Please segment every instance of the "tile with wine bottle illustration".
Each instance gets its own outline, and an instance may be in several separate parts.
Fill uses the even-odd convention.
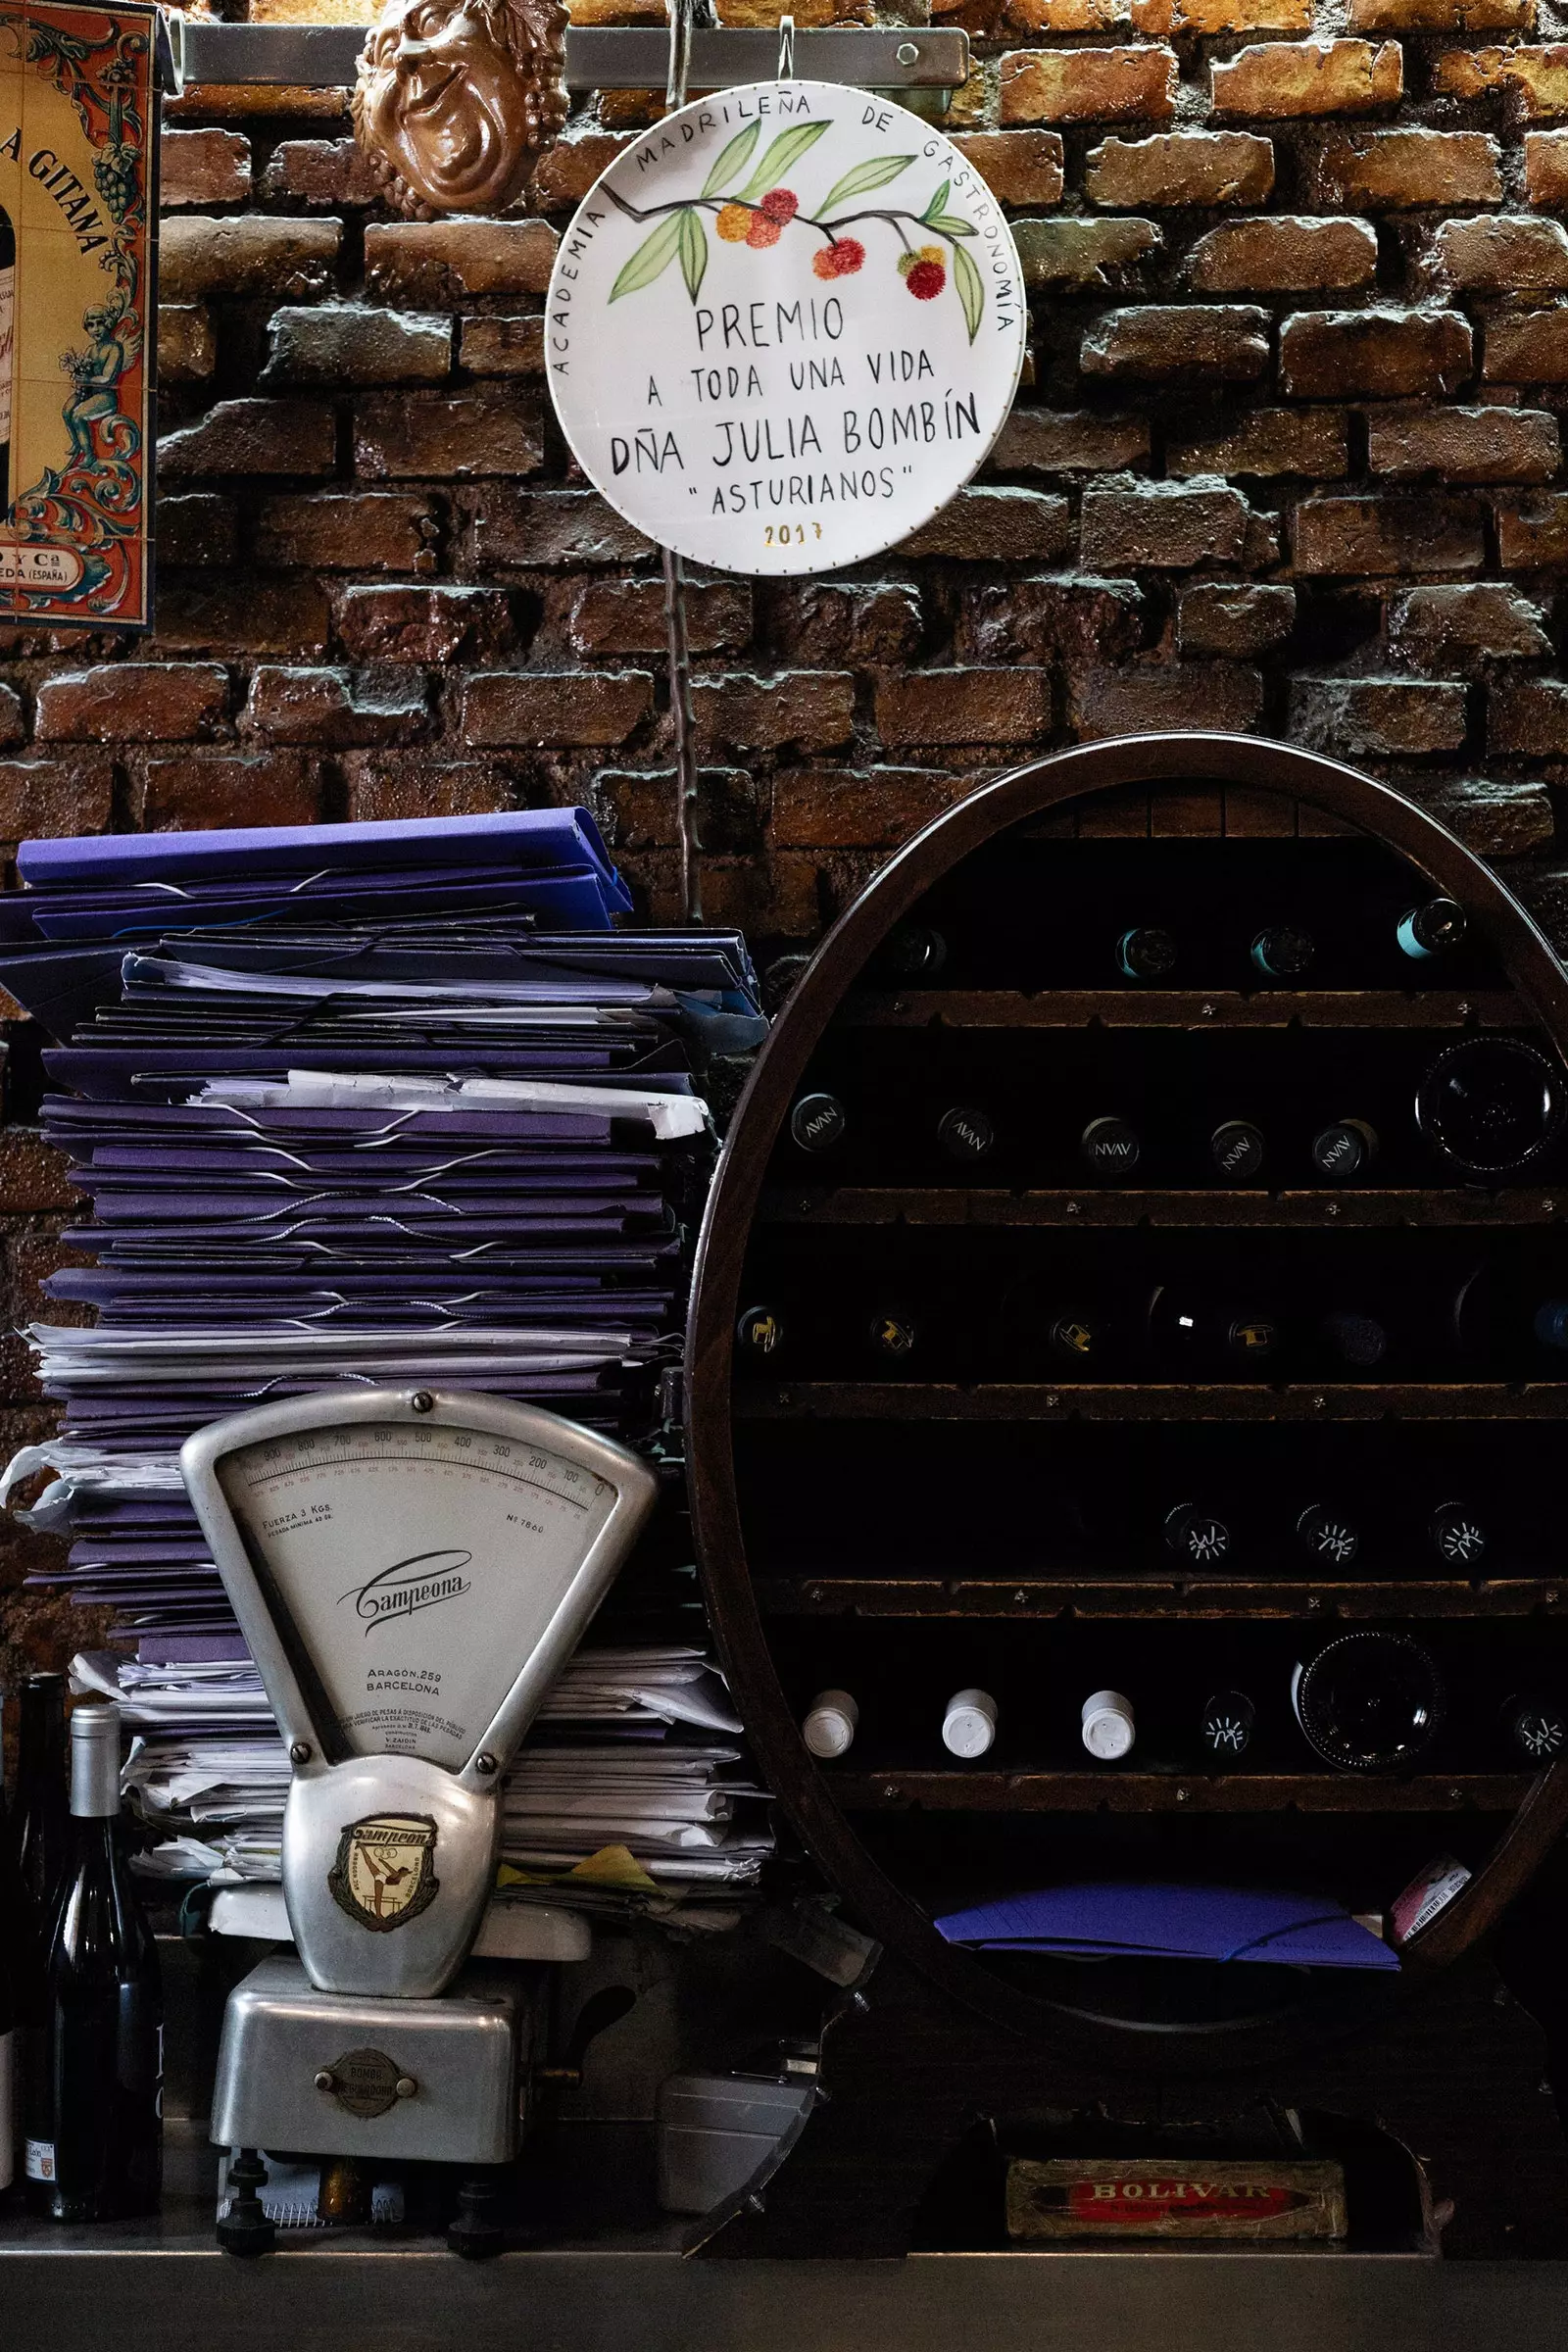
[[[979,467],[1006,419],[1021,369],[1026,326],[1019,261],[1002,210],[976,168],[938,130],[885,98],[845,87],[793,79],[736,87],[687,105],[618,155],[583,202],[560,247],[547,303],[549,382],[563,429],[577,461],[610,503],[656,541],[721,570],[758,575],[832,571],[897,545],[941,511]]]
[[[151,623],[151,520],[148,465],[152,443],[156,160],[156,9],[133,3],[113,10],[38,2],[0,10],[0,462],[6,474],[0,531],[0,615],[13,622],[135,630]]]

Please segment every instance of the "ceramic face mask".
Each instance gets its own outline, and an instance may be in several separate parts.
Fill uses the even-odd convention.
[[[390,200],[411,217],[501,211],[518,195],[541,150],[560,134],[567,111],[562,79],[565,11],[554,0],[392,0],[373,28],[361,61],[353,107],[356,131]]]

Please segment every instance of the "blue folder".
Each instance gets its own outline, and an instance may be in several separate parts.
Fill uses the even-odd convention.
[[[934,1923],[945,1939],[970,1948],[1082,1958],[1150,1957],[1214,1961],[1247,1961],[1301,1966],[1397,1970],[1398,1954],[1338,1905],[1317,1896],[1168,1883],[1089,1883],[1056,1886],[1011,1896],[940,1918]]]

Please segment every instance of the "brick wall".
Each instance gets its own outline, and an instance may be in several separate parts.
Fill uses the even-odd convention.
[[[691,595],[710,914],[745,924],[761,949],[810,940],[888,850],[985,772],[1070,741],[1141,728],[1204,725],[1294,737],[1400,782],[1506,869],[1550,918],[1557,899],[1556,793],[1568,770],[1568,681],[1558,672],[1568,523],[1558,416],[1568,394],[1568,52],[1526,0],[958,0],[978,61],[948,121],[1011,210],[1035,308],[1032,362],[1016,412],[985,475],[916,540],[883,561],[821,582],[702,581]],[[0,834],[472,810],[581,797],[594,806],[650,912],[675,912],[661,597],[654,555],[574,474],[543,393],[540,305],[561,221],[650,107],[634,93],[588,110],[539,174],[531,218],[413,226],[377,212],[337,94],[201,91],[172,104],[165,151],[159,631],[151,641],[9,640],[0,676]],[[18,1137],[4,1179],[15,1312],[24,1313],[57,1181]],[[16,1344],[4,1375],[14,1434],[31,1408]],[[728,22],[772,21],[772,0],[721,0]],[[615,0],[579,0],[579,17],[614,22]],[[800,23],[828,21],[835,0],[801,0]]]

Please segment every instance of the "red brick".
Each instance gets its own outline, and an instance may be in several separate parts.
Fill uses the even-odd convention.
[[[883,681],[876,692],[876,726],[883,742],[890,746],[1030,745],[1048,734],[1052,725],[1051,672],[1015,666],[1004,668],[962,668],[920,670]]]
[[[588,194],[599,176],[632,141],[630,134],[612,134],[575,128],[549,148],[537,167],[531,185],[532,203],[539,212],[573,210]]]
[[[346,671],[328,668],[292,668],[268,665],[256,669],[244,716],[249,730],[272,743],[332,748],[392,745],[416,740],[428,733],[429,718],[421,684],[396,672],[393,681],[356,679]]]
[[[466,742],[475,748],[513,746],[541,749],[612,746],[623,743],[653,709],[653,678],[647,671],[631,670],[615,673],[577,671],[563,673],[481,672],[465,677],[461,691],[461,725]]]
[[[1312,0],[1174,0],[1172,30],[1208,34],[1256,31],[1308,32],[1312,26]],[[1143,28],[1150,31],[1167,29],[1166,25],[1149,23]]]
[[[1446,131],[1413,126],[1377,131],[1339,131],[1326,135],[1314,153],[1304,159],[1307,196],[1321,206],[1361,210],[1496,203],[1501,200],[1500,152],[1496,139],[1478,131]]]
[[[1534,28],[1537,0],[1350,0],[1348,21],[1352,30],[1366,32],[1433,31],[1460,34],[1491,30]]]
[[[865,770],[804,768],[783,770],[773,782],[771,838],[775,847],[825,850],[844,848],[893,849],[901,845],[914,830],[943,812],[965,787],[949,776],[924,769],[888,767]]]
[[[460,360],[464,368],[476,376],[542,376],[545,368],[542,315],[466,318],[461,321]]]
[[[158,444],[157,463],[160,479],[185,478],[193,475],[274,474],[304,476],[328,474],[335,465],[336,431],[334,416],[328,404],[284,399],[238,399],[220,403],[195,423],[165,436]]]
[[[1085,375],[1154,381],[1251,381],[1263,373],[1269,364],[1269,314],[1255,307],[1188,305],[1112,311],[1087,331],[1080,349],[1079,366]]]
[[[1280,334],[1280,373],[1283,390],[1297,398],[1434,396],[1453,391],[1469,376],[1473,363],[1470,322],[1459,312],[1374,309],[1356,312],[1304,312],[1285,319]]]
[[[112,821],[112,767],[106,755],[81,754],[71,757],[0,760],[0,838],[7,841],[107,831]],[[8,1185],[3,1195],[9,1209],[20,1206]]]
[[[164,305],[158,308],[158,382],[163,388],[207,382],[214,375],[217,362],[217,342],[210,312],[204,305]]]
[[[1257,670],[1231,663],[1190,662],[1168,667],[1093,668],[1069,682],[1068,723],[1080,741],[1119,735],[1197,728],[1245,733],[1254,728],[1262,710],[1262,682]]]
[[[421,494],[356,491],[271,498],[263,506],[257,540],[257,556],[262,564],[351,571],[429,571],[435,569],[436,515],[428,498]]]
[[[1374,475],[1398,476],[1430,471],[1455,482],[1532,482],[1548,480],[1556,470],[1561,455],[1558,421],[1547,412],[1497,407],[1460,408],[1424,406],[1409,410],[1374,410],[1369,416],[1369,466]]]
[[[1221,117],[1281,118],[1362,112],[1399,100],[1402,92],[1402,58],[1398,43],[1373,44],[1353,39],[1320,39],[1296,43],[1276,42],[1251,46],[1211,68],[1214,114]]]
[[[513,491],[499,484],[479,495],[460,493],[454,504],[466,522],[465,562],[482,577],[497,567],[518,569],[585,568],[627,564],[652,556],[651,544],[592,490]]]
[[[1568,684],[1556,679],[1534,678],[1527,680],[1499,682],[1492,686],[1488,700],[1488,747],[1490,752],[1539,758],[1568,756]]]
[[[1284,586],[1208,582],[1183,590],[1178,605],[1178,644],[1182,656],[1217,656],[1233,659],[1254,658],[1288,637],[1296,622],[1297,601],[1294,589]]]
[[[1120,485],[1090,485],[1082,495],[1081,551],[1085,566],[1113,571],[1137,567],[1181,568],[1207,562],[1235,563],[1242,557],[1249,516],[1248,503],[1241,493],[1223,484],[1150,481]]]
[[[1001,112],[1004,124],[1060,122],[1065,122],[1145,119],[1167,120],[1174,113],[1178,62],[1170,49],[1152,45],[1144,47],[1009,52],[1001,61]]]
[[[1295,566],[1298,574],[1385,576],[1429,571],[1474,571],[1485,564],[1483,510],[1476,498],[1428,495],[1331,497],[1304,501],[1296,508],[1293,530]]]
[[[1003,581],[984,580],[964,585],[954,642],[956,657],[962,662],[994,666],[1011,662],[1046,664],[1054,661],[1077,667],[1140,649],[1146,634],[1145,601],[1135,580],[1073,575],[1027,575]]]
[[[517,782],[505,764],[485,761],[437,761],[429,752],[410,754],[352,751],[343,756],[342,766],[347,786],[347,814],[352,822],[500,812],[518,806]]]
[[[673,769],[602,772],[596,780],[593,802],[619,861],[643,852],[667,848],[673,832],[678,786]],[[698,834],[703,845],[705,868],[710,858],[728,857],[761,858],[767,847],[761,809],[767,794],[744,769],[702,766],[697,773]]]
[[[169,757],[148,759],[132,789],[132,812],[138,828],[150,831],[197,829],[242,825],[293,824],[317,821],[321,811],[322,775],[319,762],[293,752],[274,751],[253,757]]]
[[[1494,314],[1486,323],[1483,378],[1488,381],[1510,383],[1568,383],[1568,310],[1554,308],[1531,312]]]
[[[1032,288],[1058,284],[1074,291],[1118,286],[1158,251],[1163,239],[1153,224],[1141,220],[1023,219],[1012,223],[1025,284]]]
[[[1142,416],[1102,416],[1091,411],[1057,412],[1036,409],[1013,409],[994,450],[991,463],[997,470],[1058,472],[1116,470],[1140,463],[1150,456],[1150,424]]]
[[[1472,100],[1499,87],[1510,92],[1527,118],[1548,118],[1568,113],[1568,43],[1477,50],[1451,50],[1433,59],[1432,88],[1440,95]]]
[[[1050,560],[1063,553],[1070,543],[1070,510],[1066,499],[1054,494],[1011,487],[984,487],[961,491],[934,518],[902,543],[901,553],[910,558],[939,557],[959,561],[1019,562]]]
[[[850,740],[854,725],[855,679],[847,672],[795,670],[770,678],[741,674],[694,680],[693,701],[699,738],[705,746],[723,746],[740,752],[806,751],[828,751]]]
[[[1212,294],[1251,292],[1326,292],[1370,284],[1376,277],[1378,252],[1375,232],[1365,220],[1282,216],[1222,222],[1203,235],[1189,253],[1186,275],[1197,291]]]
[[[160,203],[164,211],[186,206],[244,202],[251,190],[251,156],[249,140],[241,134],[218,128],[195,130],[169,129],[162,139],[160,161]]]
[[[1430,777],[1401,782],[1401,789],[1418,799],[1477,856],[1494,858],[1539,856],[1553,845],[1556,828],[1550,796],[1544,785],[1511,780],[1497,785],[1484,780]]]
[[[1447,286],[1498,294],[1515,294],[1526,291],[1559,291],[1568,286],[1568,233],[1558,221],[1516,218],[1473,218],[1443,222],[1434,239],[1432,259],[1437,275]]]
[[[996,196],[1007,206],[1048,206],[1060,201],[1063,184],[1063,145],[1059,135],[1046,130],[1022,130],[959,133],[953,143],[981,173]]]
[[[323,293],[331,283],[342,235],[341,221],[271,219],[254,215],[211,217],[181,215],[166,220],[161,227],[159,254],[160,291],[164,301],[194,301],[216,295],[240,296],[271,295],[296,299]]]
[[[262,192],[269,200],[291,199],[312,206],[368,206],[377,200],[378,187],[368,159],[353,138],[333,139],[283,140],[273,152],[263,174]]]
[[[1568,565],[1568,494],[1554,493],[1516,503],[1497,502],[1498,560],[1504,570],[1528,570]]]
[[[573,648],[582,655],[664,654],[668,643],[662,580],[620,580],[588,582],[580,589],[572,605],[569,631]],[[693,654],[710,654],[742,647],[750,641],[753,623],[751,585],[739,581],[690,582],[686,595],[688,643]]]
[[[36,1130],[10,1126],[0,1138],[0,1193],[9,1214],[37,1213],[80,1208],[80,1201],[70,1186],[66,1156],[44,1142]]]
[[[338,637],[350,659],[360,662],[490,664],[513,652],[514,635],[510,602],[504,590],[442,584],[427,586],[356,586],[337,589],[333,602]]]
[[[557,243],[556,232],[542,220],[472,219],[419,222],[370,223],[365,231],[366,289],[375,298],[438,309],[453,307],[463,296],[541,294],[547,290]]]
[[[260,380],[265,385],[327,384],[347,388],[364,385],[440,382],[450,375],[454,326],[447,316],[394,312],[357,304],[334,304],[306,309],[286,308],[274,313],[269,324],[269,359]]]
[[[1290,729],[1293,740],[1308,748],[1360,757],[1419,757],[1461,749],[1466,734],[1466,691],[1463,685],[1385,678],[1335,677],[1296,678],[1290,693]]]
[[[1501,582],[1481,582],[1458,585],[1423,587],[1400,593],[1390,600],[1389,642],[1402,659],[1422,667],[1468,672],[1494,660],[1549,659],[1553,650],[1541,608]]]
[[[1525,191],[1529,202],[1534,205],[1568,206],[1568,130],[1527,132],[1525,139]]]
[[[1193,438],[1176,431],[1167,450],[1167,472],[1178,477],[1206,474],[1269,477],[1299,475],[1321,480],[1340,478],[1349,470],[1348,414],[1336,408],[1255,409],[1211,423]]]
[[[880,665],[908,662],[917,649],[921,627],[921,605],[918,590],[903,583],[851,584],[834,580],[779,581],[767,592],[766,637],[776,653],[792,666]]]
[[[109,663],[46,679],[38,688],[36,729],[39,742],[75,740],[144,742],[208,737],[221,721],[227,705],[227,673],[218,664]]]
[[[193,582],[168,583],[159,591],[154,646],[159,653],[232,656],[277,655],[299,657],[318,656],[326,651],[329,618],[326,595],[317,580],[249,576],[242,573]]]
[[[1168,207],[1266,203],[1273,189],[1275,171],[1272,141],[1243,132],[1180,131],[1153,135],[1138,141],[1108,138],[1089,153],[1085,167],[1085,192],[1090,201],[1104,206]]]
[[[538,394],[500,387],[451,395],[373,395],[358,403],[354,466],[361,478],[399,479],[421,476],[466,479],[496,475],[514,477],[535,472],[543,459],[542,416]]]

